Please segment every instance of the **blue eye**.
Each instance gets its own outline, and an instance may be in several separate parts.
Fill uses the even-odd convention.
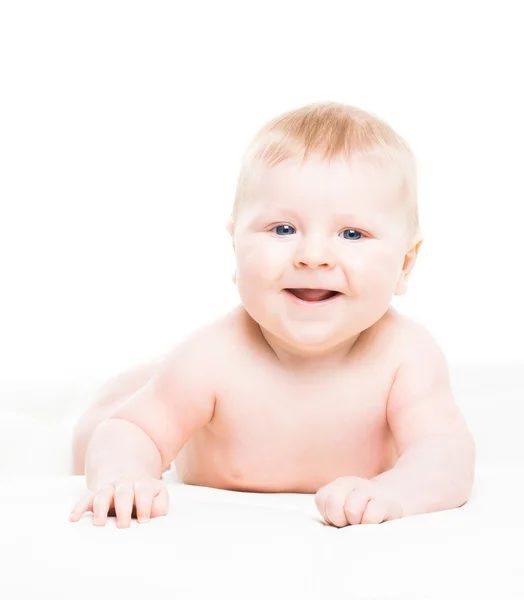
[[[351,240],[357,240],[361,239],[362,235],[361,233],[355,230],[351,229],[346,229],[342,232],[344,239]],[[359,237],[354,237],[355,235]],[[345,234],[348,233],[348,235]]]
[[[270,231],[274,231],[276,230],[277,235],[287,235],[293,232],[289,231],[294,229],[292,226],[288,225],[277,225]]]

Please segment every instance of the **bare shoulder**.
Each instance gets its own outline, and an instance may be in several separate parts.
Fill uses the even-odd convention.
[[[465,420],[455,400],[451,383],[448,362],[443,350],[427,327],[412,319],[399,315],[399,325],[396,341],[396,349],[399,363],[389,395],[387,406],[387,418],[400,453],[420,439],[433,435],[450,435],[462,438],[472,447],[472,437]]]
[[[159,373],[160,378],[167,376],[174,373],[178,374],[183,373],[185,377],[193,377],[198,380],[204,380],[210,383],[220,373],[221,367],[235,346],[235,337],[238,337],[235,332],[238,328],[238,318],[233,310],[217,319],[202,326],[180,340],[167,352],[160,364]]]
[[[440,388],[441,392],[451,393],[451,384],[448,363],[443,350],[429,329],[422,323],[401,313],[391,306],[384,316],[373,326],[372,331],[366,333],[368,341],[364,340],[363,348],[372,348],[368,352],[378,356],[377,365],[382,365],[387,372],[390,384],[388,405],[390,409],[400,402],[404,403],[415,395],[426,395],[430,388]]]
[[[374,334],[380,344],[387,345],[393,352],[397,359],[399,368],[404,361],[425,360],[430,356],[434,358],[438,355],[444,359],[442,350],[433,335],[424,324],[403,314],[391,307],[377,325]]]
[[[213,323],[206,324],[177,342],[164,356],[151,379],[111,413],[110,417],[124,419],[134,423],[143,429],[155,443],[162,457],[162,466],[167,467],[194,432],[203,427],[210,422],[213,416],[216,402],[216,388],[220,372],[215,361],[221,352],[222,332],[226,331],[221,319]]]

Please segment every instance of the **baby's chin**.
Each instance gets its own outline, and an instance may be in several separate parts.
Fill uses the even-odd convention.
[[[299,356],[309,357],[324,356],[346,344],[350,347],[360,332],[351,331],[341,335],[340,329],[332,327],[327,323],[311,322],[298,322],[293,324],[289,324],[285,327],[270,328],[266,331],[269,336],[269,340],[286,348]]]

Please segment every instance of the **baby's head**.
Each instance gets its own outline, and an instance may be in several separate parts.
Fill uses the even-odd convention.
[[[245,309],[260,326],[265,336],[285,344],[289,348],[303,348],[315,353],[343,344],[378,321],[388,309],[393,295],[405,293],[407,279],[416,259],[422,239],[418,224],[416,163],[407,143],[385,122],[360,109],[336,103],[310,105],[281,115],[264,126],[253,139],[243,158],[229,230],[232,236],[236,257],[236,283]],[[325,292],[306,292],[307,287]]]

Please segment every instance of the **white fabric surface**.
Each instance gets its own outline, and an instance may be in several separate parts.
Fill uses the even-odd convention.
[[[362,525],[338,529],[325,525],[316,511],[313,495],[244,493],[189,486],[171,480],[171,473],[165,473],[171,503],[169,515],[142,525],[133,520],[130,529],[118,529],[113,517],[104,528],[94,527],[89,513],[78,523],[67,522],[70,508],[84,488],[84,477],[7,477],[0,479],[0,508],[3,519],[0,547],[1,557],[0,598],[15,600],[19,598],[144,598],[164,591],[174,598],[309,598],[326,596],[371,599],[514,598],[524,598],[524,561],[520,546],[524,532],[521,514],[524,485],[524,469],[500,468],[479,470],[471,501],[459,509],[407,518],[378,525]]]
[[[172,502],[169,514],[141,526],[134,520],[130,529],[117,529],[113,517],[104,528],[93,527],[90,514],[77,523],[68,523],[69,511],[84,489],[84,478],[71,476],[70,445],[73,425],[103,378],[66,385],[62,382],[0,382],[0,512],[3,521],[0,533],[0,599],[66,599],[144,598],[162,591],[174,598],[315,598],[327,596],[376,600],[417,600],[451,598],[524,598],[524,568],[522,507],[524,499],[524,452],[519,415],[524,393],[522,366],[454,370],[455,393],[477,442],[477,477],[470,501],[462,508],[385,523],[336,529],[324,524],[315,507],[313,495],[241,493],[182,485],[173,472],[164,474]]]

